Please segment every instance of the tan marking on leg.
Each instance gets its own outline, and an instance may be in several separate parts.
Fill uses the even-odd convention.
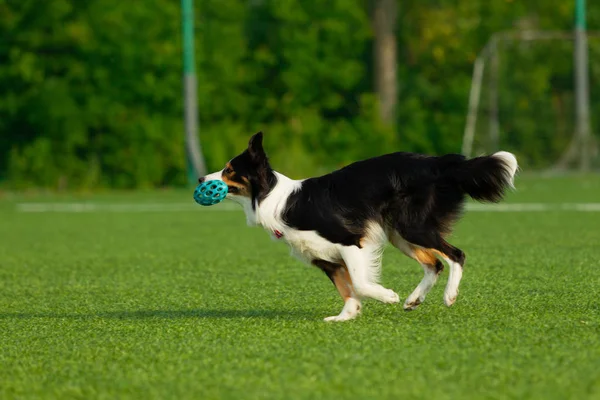
[[[437,259],[436,256],[436,251],[432,249],[426,249],[422,248],[409,244],[412,252],[412,257],[420,263],[430,265],[435,267]]]
[[[440,251],[435,249],[431,249],[431,251],[432,251],[441,257],[445,259],[450,259],[450,257],[449,257],[444,253]]]
[[[321,260],[314,260],[313,264],[325,272],[335,286],[345,303],[344,307],[339,315],[325,318],[325,321],[344,321],[355,318],[361,312],[361,304],[360,300],[356,295],[352,280],[346,265],[342,262],[338,263],[332,263]]]
[[[397,241],[393,244],[408,256],[416,260],[424,269],[424,277],[417,287],[406,300],[403,306],[405,310],[414,310],[422,303],[429,292],[436,282],[439,275],[443,269],[443,264],[436,256],[439,252],[433,249],[424,248],[405,242]]]
[[[335,270],[332,279],[338,291],[344,300],[346,300],[351,297],[355,297],[354,287],[349,273],[345,265],[344,265]]]
[[[312,263],[325,272],[335,286],[341,296],[345,301],[351,297],[355,297],[355,290],[348,270],[344,263],[336,264],[321,260],[316,260]]]

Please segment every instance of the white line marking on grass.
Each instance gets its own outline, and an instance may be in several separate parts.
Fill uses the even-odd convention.
[[[105,212],[109,213],[162,212],[223,211],[237,211],[242,209],[238,206],[229,202],[209,207],[204,207],[191,203],[108,203],[87,202],[83,203],[18,203],[16,207],[18,212],[31,213],[84,213]],[[594,212],[600,212],[600,203],[523,203],[489,204],[469,203],[466,207],[468,211],[475,212],[536,212],[559,211]]]
[[[600,203],[517,203],[495,204],[468,203],[466,208],[470,211],[503,212],[534,212],[557,211],[568,211],[591,212],[600,212]]]
[[[238,209],[235,204],[222,204],[208,208],[191,203],[89,203],[17,203],[17,211],[28,213],[47,213],[51,212],[58,213],[88,213],[99,212],[120,213],[143,212],[183,212],[202,211],[206,210],[213,211],[232,211]]]
[[[569,207],[565,209],[568,209],[580,211],[595,212],[600,212],[600,203],[577,203],[573,204],[566,204],[564,205]]]
[[[469,203],[465,208],[469,211],[501,212],[532,212],[549,211],[557,208],[560,204],[532,203],[492,204]]]

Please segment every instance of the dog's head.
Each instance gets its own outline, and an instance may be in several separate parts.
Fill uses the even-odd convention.
[[[211,180],[220,180],[226,183],[228,187],[228,191],[227,198],[235,201],[243,205],[251,205],[254,209],[257,201],[259,202],[267,196],[276,183],[277,179],[270,165],[266,154],[263,148],[263,133],[259,132],[251,137],[247,149],[237,156],[228,162],[222,170],[200,178],[199,183]]]

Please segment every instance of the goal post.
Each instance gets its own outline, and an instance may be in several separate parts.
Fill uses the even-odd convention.
[[[521,152],[527,162],[535,169],[554,169],[567,166],[561,163],[575,138],[585,138],[587,158],[582,160],[582,145],[577,145],[577,161],[589,168],[598,162],[597,147],[589,121],[589,110],[587,114],[587,137],[581,134],[581,116],[586,114],[579,111],[582,104],[589,109],[590,105],[588,88],[588,101],[581,102],[582,85],[577,83],[586,71],[571,60],[577,60],[575,52],[577,31],[534,31],[529,30],[499,32],[492,35],[474,62],[465,128],[463,133],[462,152],[466,157],[497,151],[507,146],[517,153]],[[594,48],[592,58],[600,55],[600,32],[584,32],[585,37]],[[543,155],[532,153],[536,143],[550,148],[546,160],[542,160]],[[539,138],[525,138],[535,134],[527,132],[527,126],[540,130]],[[537,82],[538,91],[526,92],[528,81]],[[552,138],[553,131],[561,131],[557,138]],[[595,105],[600,107],[600,99],[597,95]],[[527,104],[516,112],[520,103]],[[561,121],[553,124],[551,120]],[[544,68],[540,74],[540,65]]]
[[[184,117],[185,131],[185,150],[187,169],[187,181],[189,186],[193,187],[197,182],[198,177],[206,175],[206,165],[201,148],[201,144],[198,135],[198,124],[197,80],[195,71],[194,26],[194,11],[193,0],[181,0],[182,18],[183,54]]]

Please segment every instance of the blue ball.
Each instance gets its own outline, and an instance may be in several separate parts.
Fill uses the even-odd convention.
[[[228,192],[228,188],[226,183],[222,181],[218,180],[212,180],[201,183],[197,186],[194,192],[193,196],[195,201],[199,204],[205,206],[209,206],[217,204],[224,200]]]

